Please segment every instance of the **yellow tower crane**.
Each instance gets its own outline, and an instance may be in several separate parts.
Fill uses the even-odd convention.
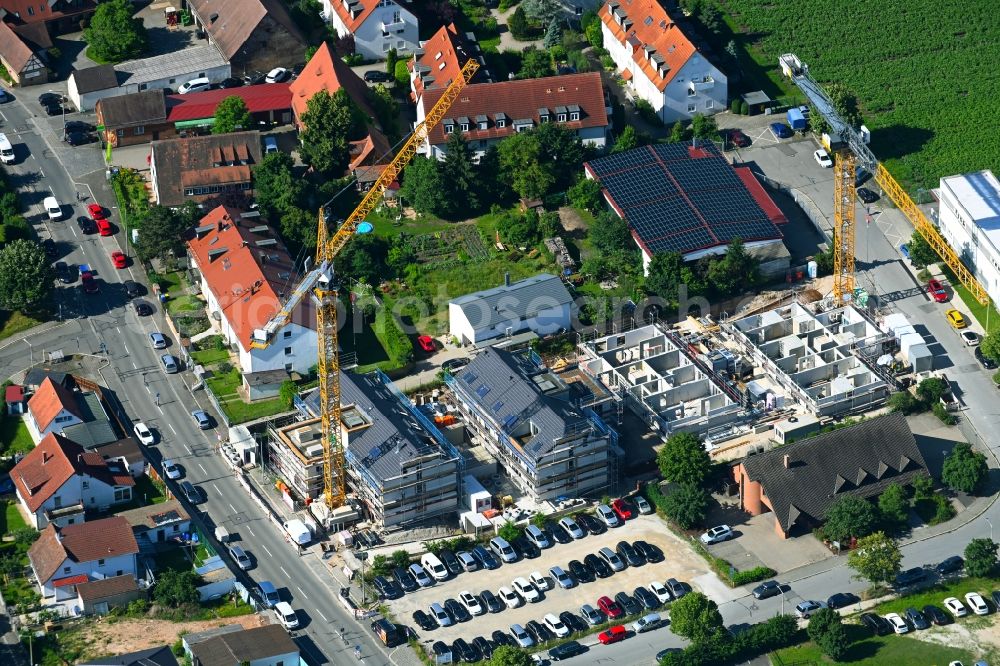
[[[306,275],[279,312],[261,328],[254,330],[251,348],[267,348],[274,340],[275,334],[287,323],[302,299],[310,294],[317,300],[318,368],[324,459],[324,503],[330,511],[344,505],[346,500],[346,479],[344,453],[340,430],[341,414],[337,319],[338,287],[334,278],[333,262],[356,232],[359,225],[378,204],[388,187],[412,159],[433,128],[437,126],[479,67],[476,61],[470,60],[415,129],[348,218],[328,237],[325,207],[320,209],[318,220],[316,267]]]
[[[834,298],[840,305],[851,297],[854,289],[855,235],[855,167],[860,166],[868,171],[889,198],[901,211],[962,284],[980,304],[989,304],[989,294],[904,189],[877,159],[859,132],[839,115],[831,99],[809,73],[808,66],[792,53],[779,56],[779,63],[784,74],[800,88],[815,108],[844,142],[848,149],[837,153],[835,166],[834,277]]]

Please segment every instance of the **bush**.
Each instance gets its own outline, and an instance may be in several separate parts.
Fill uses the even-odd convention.
[[[957,419],[953,414],[949,413],[946,407],[940,402],[934,402],[932,406],[932,412],[943,424],[951,426],[957,424]]]
[[[714,666],[721,663],[744,662],[762,654],[799,643],[803,635],[798,631],[797,622],[791,615],[777,615],[734,636],[726,631],[719,631],[706,640],[689,646],[679,653],[668,653],[661,662],[661,666]]]
[[[740,105],[740,111],[741,115],[749,115],[749,107],[746,101],[745,100],[741,100]]]
[[[392,312],[388,308],[384,307],[379,309],[376,315],[374,330],[377,338],[383,346],[389,358],[389,362],[396,368],[405,366],[412,360],[414,352],[412,342],[409,337],[401,331]]]
[[[967,493],[974,493],[985,479],[988,472],[988,468],[985,456],[981,453],[973,451],[969,443],[958,443],[944,461],[941,478],[944,483],[952,489]]]
[[[732,586],[736,587],[768,579],[777,574],[774,570],[765,566],[759,566],[743,571],[739,571],[734,574],[731,579]]]
[[[635,108],[638,114],[647,122],[656,126],[663,127],[663,122],[657,114],[650,103],[646,99],[637,98],[635,101]]]
[[[887,401],[887,405],[892,412],[899,412],[905,415],[915,414],[926,410],[926,405],[915,397],[908,391],[904,390],[892,394]]]
[[[737,98],[732,100],[730,107],[730,112],[734,114],[739,114],[740,108],[741,100]]]

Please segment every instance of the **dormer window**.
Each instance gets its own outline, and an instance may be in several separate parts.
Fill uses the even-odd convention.
[[[488,117],[483,114],[478,114],[475,119],[476,125],[478,130],[483,131],[488,130]]]
[[[550,122],[550,113],[548,109],[544,107],[538,109],[539,119],[540,123],[546,123]]]
[[[496,126],[499,128],[505,128],[506,126],[506,120],[504,119],[497,119],[496,122]]]
[[[580,120],[580,116],[579,112],[571,112],[569,118],[570,116],[570,121],[578,121]]]
[[[443,121],[444,130],[445,134],[453,134],[455,127],[454,120],[449,118]]]
[[[469,130],[469,124],[467,123],[462,123],[460,126],[460,130],[463,132],[468,132]]]
[[[443,52],[439,51],[436,55],[435,57],[435,61],[440,60],[443,55]]]
[[[567,118],[567,114],[565,113],[559,113],[557,117],[558,122],[566,122]]]

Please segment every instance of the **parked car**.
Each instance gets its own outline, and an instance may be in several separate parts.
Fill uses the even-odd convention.
[[[719,525],[708,530],[700,536],[701,542],[705,544],[712,544],[724,541],[733,538],[734,535],[732,529],[727,525]]]
[[[908,587],[923,581],[927,579],[928,575],[928,571],[920,567],[915,567],[899,573],[896,579],[896,587]]]
[[[466,571],[453,552],[447,549],[443,549],[438,552],[438,557],[451,575],[457,575]]]
[[[204,501],[204,494],[190,482],[191,481],[181,481],[180,486],[182,492],[191,504],[198,504]]]
[[[582,632],[587,630],[588,626],[587,622],[571,611],[564,611],[558,615],[559,617],[568,628],[573,632]]]
[[[595,513],[598,519],[604,523],[606,527],[617,527],[621,525],[621,520],[615,512],[611,508],[604,504],[600,504],[595,508]]]
[[[92,203],[87,206],[88,213],[93,221],[106,220],[107,218],[107,214],[103,206],[97,203]]]
[[[554,635],[549,636],[551,632],[542,624],[535,620],[529,620],[524,626],[526,631],[532,636],[536,643],[542,643],[546,641],[551,637],[554,637]]]
[[[440,603],[435,602],[430,604],[429,608],[431,616],[433,617],[439,626],[444,627],[451,626],[455,623],[455,619],[447,609]]]
[[[43,201],[43,205],[49,220],[59,220],[62,216],[62,212],[61,205],[55,196],[46,196]]]
[[[890,613],[885,616],[886,621],[890,624],[895,634],[904,634],[909,632],[909,626],[905,620],[897,613]]]
[[[459,622],[466,622],[471,620],[472,616],[466,608],[456,600],[451,598],[445,600],[444,605],[445,608],[454,619]]]
[[[96,224],[97,230],[99,235],[105,237],[109,237],[114,235],[114,229],[111,224],[109,220],[105,219],[96,220]]]
[[[627,629],[622,625],[614,625],[599,634],[598,639],[600,643],[606,645],[618,642],[625,639],[627,636]]]
[[[504,645],[514,647],[518,645],[510,633],[499,630],[495,630],[491,635],[492,642],[498,646]]]
[[[976,592],[970,592],[965,595],[965,602],[975,615],[985,615],[989,614],[990,610],[988,605],[982,596]]]
[[[630,519],[634,516],[634,511],[631,505],[623,498],[618,498],[613,501],[611,507],[619,519],[624,522]]]
[[[429,336],[425,335],[420,335],[417,339],[418,344],[424,352],[430,353],[434,353],[436,349],[433,338]]]
[[[935,605],[929,604],[922,607],[922,612],[931,623],[940,626],[950,623],[952,618],[941,609]]]
[[[571,560],[568,565],[570,574],[572,575],[575,580],[581,583],[589,583],[595,581],[595,575],[592,569],[578,560]]]
[[[41,94],[38,98],[38,103],[43,106],[51,104],[61,104],[65,99],[61,94],[49,91]]]
[[[859,602],[860,598],[851,593],[836,593],[828,598],[826,602],[829,608],[834,609],[844,608],[852,604]]]
[[[814,158],[819,165],[824,168],[833,168],[833,162],[829,154],[826,150],[821,148],[813,152]]]
[[[575,540],[566,531],[557,525],[546,524],[542,529],[543,534],[551,541],[561,544],[566,544],[571,543]]]
[[[578,524],[591,535],[598,535],[604,533],[608,527],[603,522],[591,514],[581,513],[575,517]]]
[[[866,612],[861,614],[859,618],[862,624],[869,629],[876,635],[880,636],[889,634],[894,630],[885,618],[876,614],[870,612]]]
[[[455,554],[456,559],[464,572],[469,572],[480,570],[480,563],[469,551],[462,551]]]
[[[513,541],[511,545],[520,553],[523,558],[528,559],[534,559],[540,557],[541,551],[536,545],[523,536],[520,536]]]
[[[82,216],[78,216],[77,219],[78,226],[83,234],[88,234],[95,233],[97,229],[96,225],[92,219]]]
[[[614,571],[621,571],[625,569],[626,565],[624,560],[608,547],[603,547],[598,552],[598,557],[602,560]]]
[[[265,83],[280,83],[286,81],[291,77],[291,73],[288,69],[281,67],[276,67],[268,72],[265,78]]]
[[[392,79],[387,72],[380,70],[369,70],[364,73],[363,77],[366,82],[373,83],[381,83],[390,81]]]
[[[659,613],[650,613],[645,615],[631,625],[636,634],[644,633],[658,628],[664,624],[664,620]]]
[[[977,346],[981,341],[980,336],[974,331],[965,330],[960,333],[960,336],[965,344],[968,346],[973,347]]]
[[[653,593],[660,603],[667,603],[672,600],[672,596],[665,586],[657,581],[653,581],[648,586],[649,590]]]
[[[751,140],[745,133],[738,129],[730,129],[725,133],[725,137],[728,141],[730,143],[737,147],[743,148],[751,145]]]
[[[381,596],[386,599],[392,600],[401,598],[403,595],[403,590],[393,581],[385,576],[376,576],[373,580],[373,584]]]
[[[234,77],[224,79],[218,86],[221,89],[229,89],[243,86],[244,82],[242,79]]]
[[[518,608],[523,602],[520,596],[508,587],[503,586],[498,589],[498,597],[504,602],[508,608]]]
[[[528,525],[525,529],[525,537],[534,545],[540,549],[546,549],[552,546],[552,544],[548,537],[540,528],[535,525]]]
[[[807,600],[796,605],[795,610],[799,618],[808,619],[812,613],[822,608],[826,608],[827,604],[821,601]]]
[[[479,597],[490,613],[498,613],[502,611],[505,605],[492,591],[485,589],[479,595]]]
[[[420,587],[428,587],[433,586],[434,582],[430,575],[428,575],[421,565],[414,563],[407,568],[410,574]]]
[[[512,582],[512,586],[515,592],[516,592],[527,601],[530,603],[534,603],[541,600],[541,595],[534,585],[528,580],[523,577],[517,577]]]
[[[554,566],[550,568],[549,573],[555,581],[557,585],[563,589],[569,589],[575,586],[576,582],[573,577],[559,566]]]
[[[556,616],[552,613],[548,613],[543,617],[543,621],[546,627],[558,638],[562,638],[567,636],[571,633],[569,627]]]
[[[491,659],[494,649],[494,643],[483,637],[479,636],[473,639],[472,644],[474,646],[480,651],[484,659]]]
[[[193,410],[191,413],[193,419],[201,430],[206,430],[212,428],[212,423],[210,418],[206,412],[202,410]]]
[[[462,591],[459,596],[461,602],[472,616],[476,616],[484,614],[486,611],[479,599],[469,591]]]
[[[195,92],[208,91],[212,85],[211,80],[206,77],[197,77],[181,84],[177,89],[178,94],[183,95]]]
[[[963,617],[968,614],[968,610],[962,603],[960,600],[954,597],[944,599],[943,604],[946,610],[951,613],[955,617]]]
[[[753,589],[753,595],[755,599],[766,599],[781,594],[781,587],[776,581],[770,580],[762,583]]]
[[[637,540],[631,544],[636,552],[641,556],[649,563],[656,563],[664,561],[664,553],[659,547],[642,540]]]
[[[929,628],[930,624],[922,613],[914,607],[908,607],[904,612],[905,619],[917,630],[921,630]]]
[[[665,587],[669,590],[674,599],[678,599],[687,594],[691,590],[687,584],[681,582],[674,578],[671,578],[664,582]]]
[[[769,128],[773,136],[777,139],[789,138],[793,136],[793,132],[791,128],[784,123],[778,122],[774,122],[769,125]]]
[[[984,355],[980,347],[976,347],[974,354],[975,357],[984,368],[988,370],[995,370],[998,366],[997,361]]]
[[[619,603],[607,596],[603,596],[598,599],[597,604],[598,607],[608,618],[615,619],[624,615],[624,610]]]
[[[65,113],[65,108],[60,104],[57,103],[53,104],[48,104],[43,106],[44,110],[48,116],[56,116],[61,115]]]
[[[943,284],[938,280],[933,278],[927,281],[927,291],[936,302],[943,303],[948,301],[948,295],[944,288]]]
[[[493,570],[498,569],[501,565],[499,561],[491,552],[481,545],[477,545],[472,549],[471,554],[481,566],[486,569]]]
[[[635,567],[641,566],[645,564],[645,558],[640,555],[632,545],[626,541],[620,541],[616,546],[615,553],[630,566]]]
[[[581,615],[586,622],[591,626],[595,626],[606,621],[607,617],[602,611],[588,604],[584,604],[580,610]]]
[[[81,132],[67,132],[64,136],[64,142],[73,147],[84,145],[94,142],[97,139],[92,134]]]
[[[156,442],[154,436],[151,430],[142,422],[135,422],[133,429],[134,434],[141,444],[148,445],[152,445]]]
[[[439,627],[436,620],[421,609],[419,609],[413,612],[412,617],[415,623],[424,631],[431,631]]]
[[[639,494],[633,497],[635,505],[641,515],[648,515],[653,513],[653,508],[647,499]]]
[[[413,592],[420,588],[412,574],[404,568],[400,567],[396,567],[392,572],[395,579],[405,592]]]
[[[155,349],[163,349],[167,347],[167,339],[162,333],[153,331],[149,335],[151,346]]]
[[[586,533],[577,523],[573,518],[567,516],[560,519],[558,523],[559,527],[565,531],[572,539],[581,539],[585,537]]]
[[[112,252],[110,256],[113,264],[116,269],[123,269],[127,268],[128,259],[124,253],[116,250]]]
[[[549,650],[548,655],[552,661],[559,661],[573,657],[587,652],[588,648],[576,641],[569,641]]]
[[[959,572],[964,568],[964,561],[962,557],[958,556],[951,556],[944,560],[935,567],[936,572],[940,575],[945,575]]]
[[[647,610],[654,610],[660,607],[661,604],[658,598],[649,589],[640,586],[635,588],[632,596],[638,600]]]
[[[626,615],[632,615],[638,613],[642,610],[642,604],[636,599],[624,591],[621,591],[616,594],[614,599],[623,609]]]
[[[863,203],[868,204],[876,202],[880,197],[878,194],[868,188],[860,187],[856,191],[858,197]]]
[[[55,267],[54,265],[55,272],[60,281],[65,284],[72,284],[76,279],[77,273],[74,267],[63,262],[56,262]]]
[[[610,577],[614,573],[611,567],[601,558],[594,554],[588,554],[584,560],[584,564],[590,568],[598,578],[605,578]]]
[[[168,479],[175,480],[180,479],[183,475],[181,468],[171,459],[163,459],[163,466],[164,472]]]

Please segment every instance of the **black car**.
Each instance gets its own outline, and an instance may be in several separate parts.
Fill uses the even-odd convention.
[[[484,659],[490,659],[492,656],[494,648],[494,644],[488,639],[480,636],[473,639],[472,644],[478,649],[479,649]]]
[[[876,635],[881,636],[893,633],[893,628],[887,620],[881,616],[870,612],[866,612],[861,614],[859,619],[863,625],[869,629]]]
[[[373,579],[373,583],[380,595],[386,599],[394,600],[403,597],[403,590],[393,581],[383,576],[377,576]]]
[[[858,197],[863,203],[868,204],[874,203],[876,201],[881,197],[871,190],[865,187],[861,187],[856,190]]]
[[[465,662],[472,663],[480,660],[482,657],[480,650],[467,642],[461,638],[457,638],[452,644],[453,653],[457,653]]]
[[[755,599],[766,599],[781,594],[781,586],[776,581],[770,580],[762,583],[753,590],[753,595]]]
[[[660,607],[660,603],[656,596],[648,589],[642,586],[635,588],[633,594],[643,605],[647,610],[654,610]]]
[[[501,630],[496,630],[491,634],[491,638],[494,644],[498,647],[504,645],[515,647],[517,647],[517,643],[513,637],[513,636],[508,633]]]
[[[976,346],[974,353],[975,357],[985,369],[992,370],[997,368],[998,364],[991,358],[984,356],[980,347]]]
[[[138,316],[149,316],[153,314],[153,308],[149,304],[141,302],[135,303],[135,311]]]
[[[664,552],[658,547],[645,541],[640,540],[634,542],[632,545],[635,550],[650,563],[658,563],[664,561]]]
[[[55,242],[52,238],[48,238],[43,240],[41,244],[45,253],[47,257],[51,258],[55,258],[58,254],[58,250]]]
[[[964,561],[962,557],[958,556],[951,556],[940,563],[934,568],[938,574],[943,576],[961,571],[964,566]]]
[[[76,275],[75,269],[63,262],[57,262],[54,266],[55,273],[60,282],[67,284],[71,284],[75,281]]]
[[[430,615],[424,611],[418,609],[411,615],[414,621],[423,631],[432,631],[438,627],[437,621]]]
[[[547,627],[540,623],[534,620],[529,620],[524,626],[525,630],[535,639],[536,643],[543,643],[554,638],[555,637]]]
[[[140,289],[139,284],[132,280],[125,280],[122,284],[128,298],[134,298],[140,296]]]
[[[637,567],[645,564],[645,558],[640,555],[632,545],[625,541],[620,541],[616,547],[616,551],[619,557],[632,567]]]
[[[464,569],[452,551],[443,548],[438,554],[439,558],[452,575],[457,575],[463,573]]]
[[[364,73],[363,77],[366,82],[375,83],[387,82],[391,80],[391,78],[387,72],[380,70],[369,70]]]
[[[64,136],[64,141],[71,146],[76,146],[85,145],[93,142],[94,138],[93,135],[82,132],[69,132]]]
[[[939,626],[948,624],[952,621],[950,616],[937,606],[928,604],[922,608],[922,612],[927,619],[934,624]]]
[[[471,620],[471,615],[463,604],[454,599],[450,598],[443,603],[444,608],[454,617],[457,622],[465,622]]]
[[[472,549],[471,553],[483,568],[491,570],[497,569],[501,566],[499,560],[489,551],[481,545],[477,545]]]
[[[64,100],[63,96],[54,92],[45,92],[38,96],[38,103],[43,106],[50,104],[61,104]]]
[[[570,573],[578,582],[583,583],[593,582],[595,579],[594,571],[588,566],[578,560],[571,560],[568,565]]]
[[[61,115],[65,112],[61,104],[54,103],[52,104],[44,105],[43,108],[48,116],[56,116]]]
[[[553,648],[548,651],[549,658],[553,661],[558,661],[576,656],[582,654],[589,649],[576,641],[569,641],[565,643]]]
[[[65,123],[64,130],[66,132],[82,132],[87,133],[96,131],[96,126],[90,123],[78,120],[73,120]]]
[[[635,598],[623,591],[616,594],[614,600],[623,607],[626,615],[633,615],[642,611],[643,607],[641,603]]]
[[[557,526],[553,528],[550,526],[543,531],[549,538],[551,542],[553,540],[560,544],[572,543],[573,539],[565,530]]]
[[[440,663],[447,663],[453,660],[453,653],[452,648],[442,641],[436,641],[431,648],[439,664]]]
[[[607,578],[614,574],[611,568],[605,561],[594,554],[588,554],[584,560],[584,564],[592,570],[598,578]]]
[[[392,572],[395,579],[405,592],[412,592],[418,590],[418,584],[412,575],[405,569],[401,567],[397,567]]]
[[[479,595],[479,597],[485,605],[488,612],[493,613],[500,613],[505,607],[504,603],[493,593],[489,590],[483,590]]]
[[[903,615],[908,622],[917,630],[921,630],[929,628],[930,624],[922,613],[914,607],[908,607]]]
[[[836,593],[828,598],[827,603],[828,607],[832,609],[837,609],[844,608],[860,601],[859,597],[850,593]]]
[[[534,559],[540,557],[541,553],[540,549],[533,543],[523,536],[520,536],[514,540],[511,544],[517,552],[521,554],[522,557],[528,559]]]
[[[96,223],[88,217],[82,216],[77,216],[77,222],[80,229],[84,234],[89,234],[97,232]]]
[[[221,89],[229,89],[238,87],[242,87],[244,85],[244,81],[239,78],[232,77],[225,79],[217,86]]]
[[[920,567],[915,567],[901,572],[897,575],[896,584],[899,587],[905,587],[914,585],[927,579],[928,575],[928,571]]]
[[[594,516],[588,514],[582,513],[574,517],[578,525],[593,535],[603,534],[607,529],[605,524]]]
[[[570,611],[564,611],[559,614],[559,618],[567,627],[572,632],[578,632],[587,631],[589,625],[578,615]]]
[[[252,72],[243,76],[243,80],[245,85],[255,85],[263,83],[266,77],[266,74],[259,72]]]

